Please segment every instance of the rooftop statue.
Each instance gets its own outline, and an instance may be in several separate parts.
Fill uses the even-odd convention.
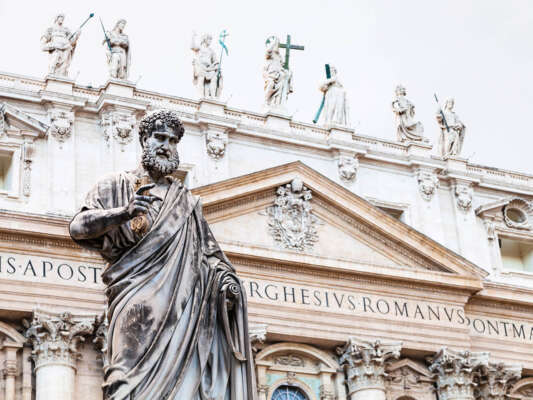
[[[203,34],[199,40],[197,34],[193,33],[191,48],[194,54],[193,63],[193,82],[197,87],[201,98],[219,98],[222,88],[222,76],[220,68],[220,63],[215,52],[211,47],[212,37],[210,34]]]
[[[330,77],[325,80],[321,85],[319,89],[324,93],[324,114],[323,121],[324,125],[338,125],[347,126],[349,122],[349,109],[347,100],[346,91],[343,86],[338,77],[337,70],[334,66],[330,66]]]
[[[71,63],[81,31],[79,30],[73,33],[68,28],[63,25],[65,17],[65,14],[58,14],[54,19],[53,25],[47,29],[41,38],[42,50],[49,53],[49,67],[48,74],[67,77]]]
[[[406,98],[406,89],[401,85],[397,85],[395,92],[395,97],[392,103],[392,108],[397,120],[397,136],[399,142],[410,141],[427,142],[428,140],[424,138],[423,133],[424,131],[422,123],[414,120],[415,114],[415,107],[413,103]]]
[[[116,79],[127,80],[129,75],[131,64],[131,53],[128,35],[123,32],[126,24],[126,20],[121,19],[115,23],[115,26],[112,31],[106,32],[105,40],[101,43],[106,46],[106,53],[110,77]]]
[[[106,369],[104,386],[107,400],[185,399],[190,400],[214,399],[237,400],[254,400],[255,396],[251,349],[248,334],[246,295],[233,267],[220,248],[203,215],[200,201],[172,175],[179,167],[178,144],[185,131],[176,114],[170,111],[156,111],[140,121],[139,132],[143,153],[141,165],[134,171],[123,172],[101,180],[88,194],[79,213],[71,220],[70,233],[73,239],[83,247],[97,251],[109,262],[102,276],[108,301],[108,353],[109,365]]]
[[[443,110],[439,109],[437,112],[436,117],[438,123],[441,130],[439,141],[439,145],[440,155],[445,158],[459,156],[462,149],[466,128],[454,110],[455,101],[452,97],[446,100]]]

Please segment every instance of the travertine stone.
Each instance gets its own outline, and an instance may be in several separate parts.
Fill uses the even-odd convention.
[[[109,144],[112,138],[121,144],[129,144],[133,139],[133,131],[136,121],[135,116],[128,112],[116,110],[118,111],[109,111],[102,114],[101,123],[103,130],[105,141]]]
[[[416,172],[417,182],[418,180],[419,191],[421,195],[425,200],[430,201],[433,197],[435,193],[439,183],[438,179],[436,175],[433,171],[423,170],[425,169],[421,169]]]
[[[323,125],[327,126],[331,124],[345,126],[349,125],[349,107],[347,99],[346,91],[343,86],[338,77],[337,70],[333,65],[330,69],[331,73],[331,78],[325,80],[319,87],[320,91],[324,93],[325,99],[323,113]]]
[[[65,14],[58,14],[55,18],[52,26],[47,29],[41,38],[42,51],[49,53],[49,67],[48,71],[50,75],[68,76],[68,72],[80,33],[80,30],[73,33],[66,27],[63,24],[65,18]]]
[[[102,44],[105,46],[109,73],[110,77],[114,79],[127,80],[128,78],[131,67],[131,56],[130,45],[128,36],[123,32],[126,24],[126,20],[121,19],[116,22],[113,30],[107,32],[107,38],[103,40]]]
[[[404,359],[390,363],[387,368],[387,389],[388,399],[409,399],[413,398],[417,400],[437,400],[437,397],[434,385],[434,379],[431,372],[423,365],[405,357]]]
[[[461,211],[467,212],[471,209],[473,196],[473,189],[470,183],[460,183],[458,182],[455,186],[455,194],[457,206]]]
[[[72,134],[72,127],[74,120],[74,112],[67,109],[51,109],[49,112],[51,125],[50,130],[51,135],[59,142],[63,142],[70,138]]]
[[[380,400],[385,400],[385,390],[386,366],[389,361],[393,359],[397,359],[400,355],[402,342],[384,341],[377,340],[373,341],[363,340],[351,337],[343,347],[338,349],[340,357],[339,362],[344,368],[348,389],[348,393],[350,400],[361,400],[365,399]]]
[[[508,392],[512,385],[520,379],[522,372],[522,367],[519,365],[507,365],[503,363],[490,363],[487,365],[483,365],[479,371],[479,379],[477,383],[477,387],[475,391],[476,399],[481,400],[504,400],[508,399]]]
[[[292,81],[292,71],[283,67],[283,59],[280,52],[280,41],[278,37],[274,36],[270,36],[266,41],[265,62],[263,70],[264,87],[265,95],[265,107],[284,110],[289,94],[293,92]]]
[[[356,179],[357,171],[359,167],[359,162],[356,157],[352,156],[340,155],[338,162],[338,167],[339,175],[342,180],[346,182],[352,182]]]
[[[439,139],[439,151],[441,156],[445,158],[459,156],[462,149],[466,128],[458,116],[453,109],[455,102],[453,98],[448,98],[445,103],[444,110],[438,110],[436,114],[436,118],[440,128],[441,132]]]
[[[488,367],[489,353],[483,352],[474,353],[467,351],[459,352],[446,348],[442,348],[435,356],[428,358],[429,370],[436,374],[436,383],[439,400],[475,400],[476,374],[482,367]]]
[[[415,114],[415,107],[413,103],[406,98],[406,90],[404,86],[398,85],[395,91],[395,97],[392,103],[392,108],[396,117],[397,125],[397,137],[399,142],[410,141],[414,141],[416,142],[421,141],[425,142],[429,141],[423,136],[424,131],[422,123],[414,120]]]
[[[33,348],[32,354],[35,365],[37,400],[73,399],[75,391],[76,362],[80,355],[78,346],[86,337],[94,332],[94,324],[95,318],[90,316],[73,316],[70,312],[58,313],[46,312],[39,310],[35,310],[32,322],[26,324],[26,336],[30,341]]]
[[[197,34],[193,33],[191,48],[194,54],[193,59],[193,82],[197,88],[200,98],[216,98],[220,97],[223,79],[221,70],[219,60],[215,52],[211,46],[212,38],[211,34],[203,34],[199,39]]]

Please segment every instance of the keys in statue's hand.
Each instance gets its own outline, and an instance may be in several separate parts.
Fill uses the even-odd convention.
[[[142,186],[138,189],[130,201],[127,207],[127,211],[130,219],[135,217],[141,215],[147,214],[149,206],[153,201],[158,200],[163,201],[159,196],[150,194],[149,190],[155,187],[155,183],[151,183]]]

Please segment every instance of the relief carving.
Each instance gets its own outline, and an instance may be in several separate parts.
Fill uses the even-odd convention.
[[[312,214],[312,208],[311,201],[313,197],[311,192],[308,188],[304,186],[301,179],[297,178],[288,184],[281,186],[277,189],[277,197],[274,205],[267,208],[266,213],[269,217],[269,230],[275,241],[287,249],[300,251],[304,251],[312,248],[318,237],[316,226],[318,222],[318,218]]]
[[[507,394],[511,386],[521,378],[522,368],[520,365],[507,365],[503,363],[490,363],[481,367],[479,371],[479,381],[477,382],[476,395],[476,399],[483,400],[505,400],[508,398]]]
[[[23,146],[23,171],[22,190],[24,196],[30,196],[31,192],[31,183],[32,161],[32,157],[34,153],[35,148],[33,142],[26,141]]]
[[[463,211],[466,212],[470,210],[472,205],[473,190],[471,186],[466,184],[458,184],[455,188],[455,194],[458,208]]]
[[[338,162],[338,167],[339,175],[342,180],[347,182],[351,182],[355,180],[359,166],[359,162],[357,158],[348,156],[340,156]]]
[[[340,357],[339,362],[344,369],[348,388],[348,394],[351,395],[359,391],[371,388],[378,388],[385,391],[385,380],[388,375],[386,372],[386,367],[390,360],[399,358],[402,342],[376,341],[371,341],[361,340],[351,337],[344,347],[336,349]]]
[[[75,368],[76,359],[80,358],[79,344],[85,340],[85,336],[92,334],[94,330],[94,318],[86,317],[75,317],[69,312],[58,314],[35,312],[32,322],[24,321],[26,330],[25,335],[29,340],[32,345],[32,354],[36,368],[48,364],[65,363]]]
[[[71,136],[72,132],[72,127],[74,120],[74,112],[70,111],[53,109],[54,110],[50,110],[50,118],[51,122],[50,131],[51,135],[56,138],[60,142],[64,142]]]
[[[438,179],[435,173],[422,170],[417,171],[417,179],[419,187],[419,190],[422,196],[425,200],[430,201],[435,193],[438,186]]]
[[[287,354],[289,355],[284,355],[280,356],[275,359],[275,363],[280,365],[289,366],[299,367],[303,367],[305,366],[305,362],[303,358],[293,354]]]
[[[228,136],[227,133],[218,131],[213,131],[211,132],[207,132],[206,137],[206,147],[208,155],[213,159],[217,160],[223,157],[225,153],[228,140]]]
[[[474,392],[477,385],[475,381],[477,373],[481,367],[488,366],[489,353],[484,352],[474,353],[467,351],[459,352],[443,348],[433,357],[428,358],[429,370],[435,374],[437,390],[439,400],[470,399],[475,399]]]
[[[517,198],[510,201],[503,209],[503,213],[504,221],[507,226],[511,228],[518,229],[531,229],[531,227],[529,219],[529,215],[531,211],[531,205],[527,201]]]
[[[121,144],[129,144],[133,139],[133,134],[132,134],[136,121],[134,116],[126,112],[115,111],[111,111],[102,115],[101,124],[103,128],[104,138],[109,145],[110,139],[113,138]]]
[[[107,316],[107,312],[96,318],[96,327],[95,336],[93,342],[96,348],[100,353],[101,360],[102,360],[104,370],[109,364],[109,360],[107,352],[108,340],[108,327],[109,325]]]

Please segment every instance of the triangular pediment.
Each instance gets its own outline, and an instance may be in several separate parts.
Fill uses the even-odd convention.
[[[312,268],[328,269],[367,275],[393,276],[397,279],[415,280],[437,283],[445,281],[453,286],[466,286],[470,288],[482,288],[481,279],[487,275],[485,271],[443,246],[300,162],[295,162],[194,189],[194,193],[201,196],[205,215],[216,237],[226,253],[238,257],[247,257],[291,264],[305,264]],[[299,235],[308,223],[314,225],[305,246],[296,246],[285,236]],[[291,182],[295,179],[300,180],[310,192],[305,196],[298,186],[295,190],[301,194],[288,200],[283,197],[287,191],[291,191]],[[290,212],[288,203],[295,202],[294,210],[307,201],[311,217],[298,215],[298,210]],[[293,213],[294,220],[282,213]]]
[[[7,103],[0,103],[0,126],[4,131],[20,131],[31,132],[40,137],[45,137],[50,125],[46,124],[25,112]]]

